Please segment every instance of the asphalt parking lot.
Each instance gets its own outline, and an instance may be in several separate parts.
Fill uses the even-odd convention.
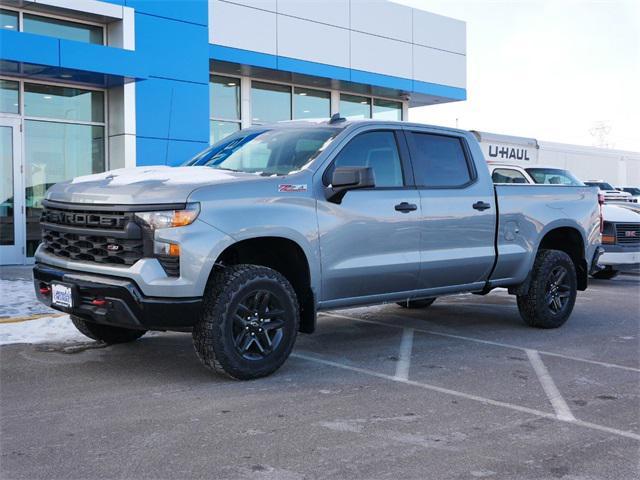
[[[514,299],[501,291],[485,297],[462,295],[439,299],[430,309],[409,311],[394,305],[338,311],[320,316],[317,334],[300,336],[293,356],[275,376],[251,382],[232,381],[204,371],[195,356],[189,334],[166,333],[148,336],[132,344],[106,347],[89,343],[63,344],[17,344],[0,347],[1,478],[229,478],[296,479],[300,478],[443,479],[492,478],[525,479],[637,479],[640,475],[640,275],[622,275],[611,281],[592,281],[589,291],[580,293],[572,319],[560,330],[530,330],[519,318]]]

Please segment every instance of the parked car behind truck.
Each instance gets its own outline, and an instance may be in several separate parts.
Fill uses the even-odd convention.
[[[241,380],[269,375],[281,366],[291,352],[298,332],[314,332],[317,311],[397,301],[407,307],[425,307],[439,296],[463,292],[486,293],[499,286],[516,295],[520,315],[529,326],[556,329],[569,319],[578,291],[586,289],[588,275],[599,255],[600,222],[596,188],[523,185],[494,186],[479,146],[471,132],[401,122],[349,121],[334,116],[329,122],[292,122],[251,128],[235,133],[182,167],[139,167],[83,177],[53,186],[47,193],[42,221],[43,241],[37,252],[33,278],[40,301],[71,314],[72,322],[88,337],[114,343],[135,340],[149,330],[191,330],[195,349],[204,366]]]

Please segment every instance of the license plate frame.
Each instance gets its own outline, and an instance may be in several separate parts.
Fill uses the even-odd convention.
[[[51,302],[52,306],[59,307],[65,309],[73,309],[75,302],[75,294],[73,285],[66,283],[53,281],[51,284]]]

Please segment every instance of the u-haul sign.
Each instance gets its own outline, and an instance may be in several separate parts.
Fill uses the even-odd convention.
[[[519,145],[506,143],[501,143],[490,141],[481,141],[480,145],[487,161],[501,161],[511,163],[520,163],[535,164],[538,160],[538,149],[532,146]]]

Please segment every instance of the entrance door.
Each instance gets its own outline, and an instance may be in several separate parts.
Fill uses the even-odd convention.
[[[21,167],[22,142],[21,138],[20,119],[14,118],[0,117],[0,265],[20,264],[24,263],[24,210]]]

